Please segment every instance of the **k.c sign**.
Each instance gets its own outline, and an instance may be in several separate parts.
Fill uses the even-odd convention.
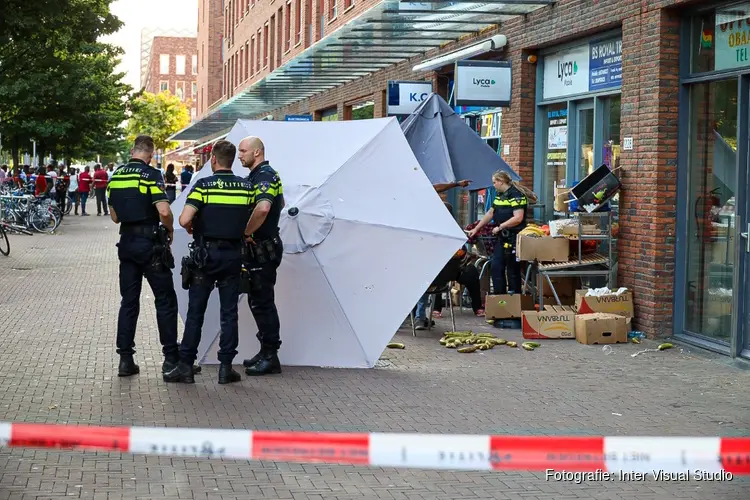
[[[504,61],[457,61],[455,71],[455,106],[473,106],[506,107],[510,106],[511,86],[511,63]]]
[[[389,81],[387,92],[387,115],[409,115],[429,96],[432,91],[432,83],[425,81],[417,81],[413,82],[401,81]]]

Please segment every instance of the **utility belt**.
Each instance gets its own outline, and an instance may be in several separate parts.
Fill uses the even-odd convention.
[[[168,233],[165,227],[161,225],[145,224],[120,224],[120,235],[132,235],[150,238],[154,241],[153,255],[151,264],[154,268],[173,269],[175,266],[174,258],[171,252],[170,243]]]
[[[268,239],[255,241],[255,244],[245,244],[243,247],[243,260],[252,264],[263,265],[270,262],[277,262],[281,260],[283,250],[281,238],[277,235]]]
[[[208,284],[206,275],[203,270],[207,263],[208,257],[208,250],[213,249],[224,249],[241,251],[244,243],[240,240],[208,239],[200,236],[193,240],[189,245],[189,253],[182,258],[181,267],[182,285],[183,289],[188,290],[191,285],[201,285]],[[212,287],[214,283],[209,283]]]

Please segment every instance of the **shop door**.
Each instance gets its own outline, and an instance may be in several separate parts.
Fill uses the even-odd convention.
[[[594,137],[595,135],[594,104],[593,100],[587,100],[575,104],[575,143],[573,152],[574,156],[571,163],[572,171],[571,173],[574,181],[580,181],[588,175],[594,170]]]

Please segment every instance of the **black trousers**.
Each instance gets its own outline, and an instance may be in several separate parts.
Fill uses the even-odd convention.
[[[167,196],[170,203],[174,202],[176,198],[176,188],[174,187],[169,187],[165,189],[165,192]]]
[[[67,191],[57,189],[56,194],[56,201],[63,217],[65,214],[66,207],[67,201]]]
[[[516,259],[515,244],[511,243],[511,249],[504,248],[504,241],[500,238],[496,245],[492,257],[491,262],[493,293],[497,295],[510,292],[517,293],[521,293],[521,275],[520,264]]]
[[[106,188],[95,188],[95,192],[97,209],[97,214],[102,214],[102,211],[106,216],[108,213],[108,209],[106,197]]]
[[[280,336],[280,322],[278,313],[275,303],[275,296],[274,289],[277,277],[277,270],[281,262],[283,251],[283,245],[280,241],[275,251],[278,258],[273,261],[267,261],[263,265],[249,259],[245,264],[251,276],[251,287],[248,296],[248,303],[258,328],[256,336],[262,346],[269,349],[278,350],[282,343]]]
[[[209,299],[215,284],[218,288],[220,303],[220,333],[218,359],[223,364],[231,364],[236,355],[239,342],[238,331],[238,304],[240,289],[240,279],[242,263],[241,243],[209,245],[206,264],[200,271],[200,281],[190,285],[188,311],[186,317],[184,334],[180,347],[180,360],[191,365],[195,362],[202,334],[202,328]]]
[[[160,342],[164,355],[176,357],[178,348],[177,339],[177,327],[178,305],[172,277],[172,270],[160,264],[155,267],[152,262],[155,243],[153,239],[145,236],[122,234],[118,245],[118,255],[120,262],[119,283],[122,300],[118,317],[117,340],[117,353],[123,355],[131,355],[135,353],[135,333],[140,310],[140,297],[144,275],[153,291]]]
[[[480,285],[479,272],[473,265],[468,265],[461,268],[453,280],[456,281],[467,288],[472,304],[472,308],[474,312],[482,309],[481,289]],[[442,311],[443,303],[442,294],[437,294],[435,298],[435,303],[434,310],[439,312]]]

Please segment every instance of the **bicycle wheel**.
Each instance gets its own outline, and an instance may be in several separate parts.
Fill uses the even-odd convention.
[[[41,233],[52,233],[59,223],[57,217],[51,212],[47,211],[45,212],[36,212],[30,216],[30,222],[32,227],[37,231]]]
[[[0,253],[3,255],[8,256],[10,252],[10,245],[8,236],[2,224],[0,224]]]
[[[74,200],[69,196],[68,195],[66,202],[66,204],[65,215],[69,215],[72,209],[74,204]]]

